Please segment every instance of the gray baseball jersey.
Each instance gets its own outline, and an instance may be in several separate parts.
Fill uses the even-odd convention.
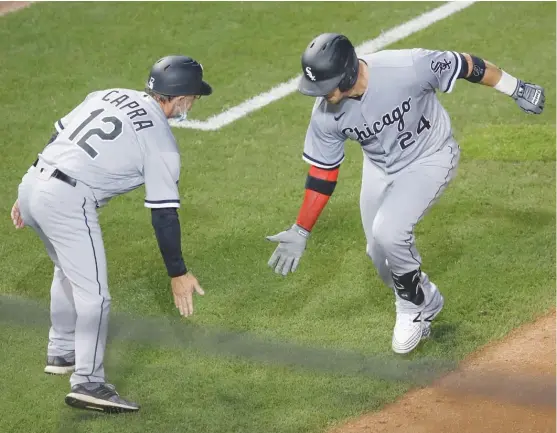
[[[179,195],[177,185],[180,173],[180,157],[178,147],[167,120],[159,104],[145,93],[133,90],[116,88],[94,92],[88,95],[84,101],[68,114],[54,124],[59,134],[57,138],[40,153],[40,158],[48,164],[79,180],[90,187],[100,205],[105,204],[112,197],[125,193],[145,184],[146,194],[145,207],[179,207]]]
[[[332,168],[342,163],[344,156],[344,143],[348,138],[359,142],[366,156],[388,173],[397,172],[419,157],[430,155],[440,149],[452,135],[450,118],[436,96],[436,91],[451,92],[461,69],[461,60],[457,53],[450,51],[437,51],[421,49],[385,50],[361,57],[368,65],[369,77],[368,88],[362,97],[345,99],[338,104],[330,104],[323,98],[318,98],[315,103],[305,141],[303,157],[306,162],[322,168]]]

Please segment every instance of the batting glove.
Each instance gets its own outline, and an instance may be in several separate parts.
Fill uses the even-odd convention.
[[[297,268],[301,257],[306,247],[307,240],[311,233],[296,224],[294,224],[291,228],[272,236],[267,236],[266,239],[273,242],[280,242],[272,255],[267,265],[274,269],[276,273],[285,276],[290,272],[294,272]]]
[[[520,108],[527,113],[532,114],[539,114],[543,111],[545,100],[544,88],[540,86],[518,80],[518,83],[512,97]]]

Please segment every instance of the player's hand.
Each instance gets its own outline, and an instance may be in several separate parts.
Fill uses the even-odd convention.
[[[171,285],[174,298],[175,306],[179,310],[181,315],[186,317],[192,315],[194,310],[193,307],[193,293],[195,292],[200,295],[204,295],[204,292],[196,278],[189,272],[181,276],[172,278],[171,281]]]
[[[266,239],[273,242],[279,242],[267,265],[274,269],[276,273],[286,276],[290,272],[294,272],[297,268],[301,257],[306,247],[307,240],[311,233],[296,224],[294,224],[291,228],[272,236],[267,236]]]
[[[11,218],[14,225],[16,229],[20,229],[24,227],[25,225],[22,218],[20,213],[18,200],[16,200],[12,208],[11,213]]]
[[[518,84],[516,89],[512,96],[512,97],[520,108],[528,114],[540,114],[543,110],[545,102],[545,94],[544,89],[540,86],[518,80]]]

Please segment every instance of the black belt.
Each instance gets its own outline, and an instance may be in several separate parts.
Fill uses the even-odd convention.
[[[76,186],[77,182],[75,179],[69,176],[57,169],[55,169],[52,174],[51,177],[57,178],[58,179],[74,187]],[[36,167],[39,160],[37,159],[32,165]],[[41,171],[43,170],[45,169],[41,169]]]

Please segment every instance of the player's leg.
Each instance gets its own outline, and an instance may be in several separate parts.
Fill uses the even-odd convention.
[[[366,238],[366,253],[372,260],[381,278],[387,286],[394,288],[391,272],[386,263],[386,254],[381,244],[374,242],[372,234],[373,223],[378,210],[389,188],[388,177],[383,170],[375,165],[364,155],[363,160],[362,183],[360,197],[360,206],[361,218]]]
[[[421,257],[416,247],[414,233],[414,227],[437,201],[456,174],[460,152],[458,145],[452,142],[433,155],[419,159],[396,175],[388,192],[384,198],[373,222],[372,235],[374,241],[382,246],[395,286],[397,318],[393,335],[393,350],[398,353],[406,353],[414,349],[422,338],[429,335],[431,322],[442,309],[444,301],[436,286],[421,269]]]

